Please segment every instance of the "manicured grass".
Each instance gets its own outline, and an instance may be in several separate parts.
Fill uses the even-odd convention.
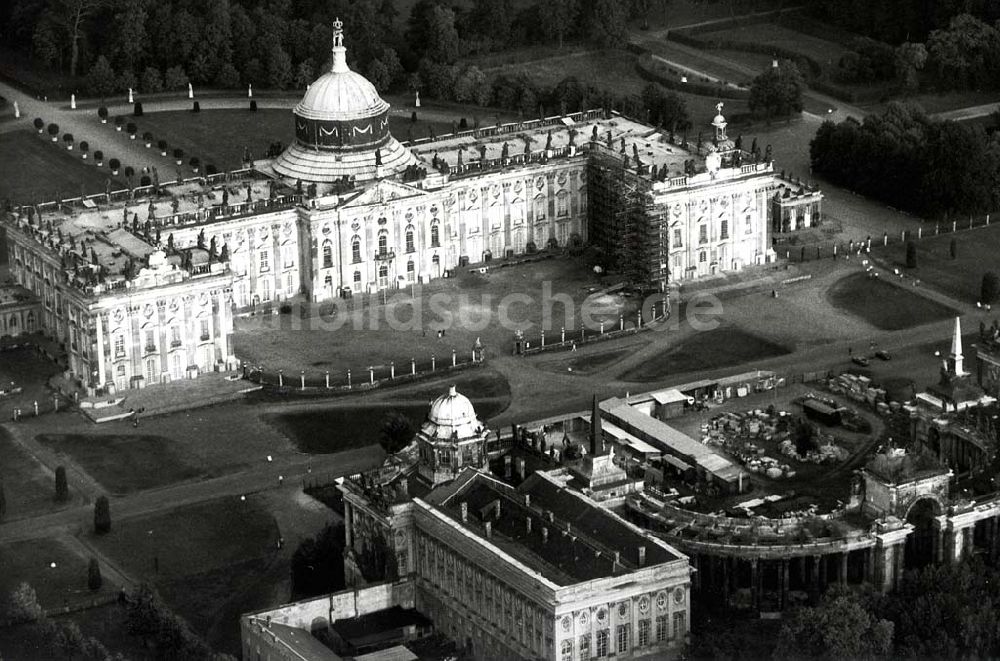
[[[46,609],[55,608],[89,602],[96,597],[114,593],[119,588],[105,577],[102,587],[98,592],[91,592],[87,585],[88,558],[83,558],[56,539],[42,538],[29,541],[0,545],[0,595],[6,596],[22,582],[26,582],[35,589],[40,605]]]
[[[6,499],[7,519],[11,520],[67,506],[54,500],[54,477],[10,439],[6,431],[0,427],[0,481],[3,485]]]
[[[269,417],[269,421],[291,439],[301,452],[316,454],[334,453],[378,443],[381,430],[381,423],[389,414],[397,412],[407,416],[416,431],[425,419],[428,411],[428,403],[414,404],[375,404],[346,408],[342,407],[276,415]],[[494,400],[480,401],[472,400],[480,419],[487,422],[507,405]],[[444,388],[439,394],[446,393]]]
[[[447,391],[448,385],[455,385],[457,390],[474,402],[490,398],[509,399],[511,394],[509,384],[504,376],[495,370],[488,367],[456,374],[453,378],[415,390],[406,390],[405,399],[412,401],[431,401]]]
[[[954,309],[930,300],[881,278],[871,278],[865,273],[856,273],[845,277],[834,284],[827,294],[828,301],[837,308],[861,318],[880,330],[901,330],[959,315]]]
[[[104,192],[107,180],[112,177],[106,166],[102,168],[95,167],[92,154],[86,161],[82,159],[79,150],[67,151],[60,140],[57,144],[46,140],[48,133],[41,136],[28,131],[13,131],[0,134],[0,152],[3,156],[3,164],[0,168],[0,199],[8,198],[16,202],[34,202],[47,201],[62,197],[66,198],[77,197],[83,193],[90,194]],[[115,189],[122,188],[121,183],[112,178]],[[101,149],[99,145],[92,145],[90,150]]]
[[[409,374],[411,357],[416,360],[418,369],[429,368],[432,354],[438,369],[450,364],[453,349],[458,361],[469,362],[475,341],[479,340],[489,356],[509,355],[513,348],[514,330],[506,321],[529,324],[524,336],[535,343],[548,315],[547,338],[557,337],[561,327],[580,329],[582,303],[594,290],[617,282],[596,277],[580,257],[565,257],[495,269],[484,275],[461,270],[453,278],[441,278],[427,285],[407,289],[388,293],[388,306],[381,304],[381,295],[328,303],[313,307],[310,318],[299,320],[293,315],[259,316],[236,319],[235,354],[253,365],[263,365],[269,376],[283,368],[287,384],[294,383],[303,369],[309,382],[322,383],[324,371],[330,370],[332,384],[346,384],[346,371],[351,369],[353,385],[369,380],[368,366],[375,367],[377,379],[389,376],[391,362],[395,361],[396,375]],[[593,317],[617,322],[619,313],[634,320],[637,299],[610,295],[601,300]],[[562,303],[562,293],[574,300],[570,310]],[[531,302],[508,298],[510,294],[527,295]]]
[[[261,497],[250,495],[244,503],[236,497],[213,500],[151,516],[115,522],[112,505],[112,529],[109,534],[100,536],[92,535],[89,540],[121,566],[124,571],[137,579],[157,582],[177,579],[214,570],[269,555],[276,546],[278,534],[274,519],[268,512]],[[158,572],[153,564],[158,558]]]
[[[205,165],[214,164],[220,171],[241,167],[244,147],[249,147],[254,158],[263,158],[270,144],[277,141],[287,146],[294,139],[294,120],[291,109],[262,109],[255,112],[244,110],[204,110],[197,114],[187,111],[175,111],[148,113],[136,120],[140,132],[151,131],[155,141],[163,139],[168,142],[170,150],[181,147],[188,156],[198,156]],[[450,123],[419,121],[412,125],[408,117],[389,115],[390,131],[399,140],[406,140],[411,129],[414,138],[426,137],[430,125],[438,136],[451,131]]]
[[[58,453],[68,455],[113,494],[124,494],[166,485],[200,476],[202,472],[188,464],[174,448],[171,440],[162,436],[82,434],[41,434],[36,439]]]
[[[843,45],[808,35],[774,23],[761,22],[711,32],[701,33],[697,37],[707,40],[719,39],[778,46],[815,59],[825,68],[835,68],[846,49]]]
[[[625,372],[620,378],[627,381],[653,381],[670,375],[742,364],[749,361],[784,355],[790,352],[787,347],[736,328],[724,327],[709,331],[696,333],[655,356],[645,363]]]
[[[905,269],[908,274],[920,280],[922,285],[929,285],[959,300],[971,303],[979,301],[983,274],[990,270],[1000,273],[1000,264],[996,263],[997,247],[1000,243],[1000,226],[992,224],[988,227],[933,237],[933,227],[925,227],[924,236],[928,237],[916,242],[917,250],[917,269]],[[905,262],[905,246],[898,244],[887,253],[901,268]],[[956,242],[956,260],[950,258],[950,242],[954,238]]]

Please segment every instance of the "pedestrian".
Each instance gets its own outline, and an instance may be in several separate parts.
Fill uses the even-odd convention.
[[[283,475],[279,475],[278,478],[278,480],[279,486],[283,485]]]

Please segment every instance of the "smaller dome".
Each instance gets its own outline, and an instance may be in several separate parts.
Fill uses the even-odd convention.
[[[727,122],[724,116],[720,113],[713,118],[712,125],[715,126],[726,126]]]
[[[481,433],[482,427],[471,401],[466,397],[457,392],[455,386],[451,386],[448,393],[439,397],[432,402],[428,413],[427,420],[422,427],[422,432],[431,438],[442,439],[449,439],[453,438],[466,439]]]

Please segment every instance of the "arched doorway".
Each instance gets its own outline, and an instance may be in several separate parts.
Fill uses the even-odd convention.
[[[906,569],[918,569],[933,563],[935,559],[935,539],[938,534],[935,519],[941,512],[940,504],[933,498],[925,497],[917,500],[911,505],[906,517],[906,522],[913,525],[913,531],[906,539],[904,556]]]

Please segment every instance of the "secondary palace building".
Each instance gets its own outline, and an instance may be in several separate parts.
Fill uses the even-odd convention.
[[[347,68],[341,23],[334,25],[333,67],[313,84],[294,110],[295,140],[276,160],[258,161],[239,171],[161,183],[155,172],[148,184],[129,190],[17,208],[5,217],[13,279],[38,297],[37,328],[65,345],[71,372],[95,390],[120,389],[193,376],[232,365],[232,313],[299,296],[315,301],[374,292],[440,277],[449,270],[502,257],[591,242],[604,248],[614,265],[640,286],[661,290],[669,283],[762,263],[770,259],[768,213],[775,186],[770,154],[747,153],[727,137],[725,117],[714,117],[712,144],[691,146],[655,128],[603,109],[478,129],[402,145],[388,131],[388,105],[365,78]]]

